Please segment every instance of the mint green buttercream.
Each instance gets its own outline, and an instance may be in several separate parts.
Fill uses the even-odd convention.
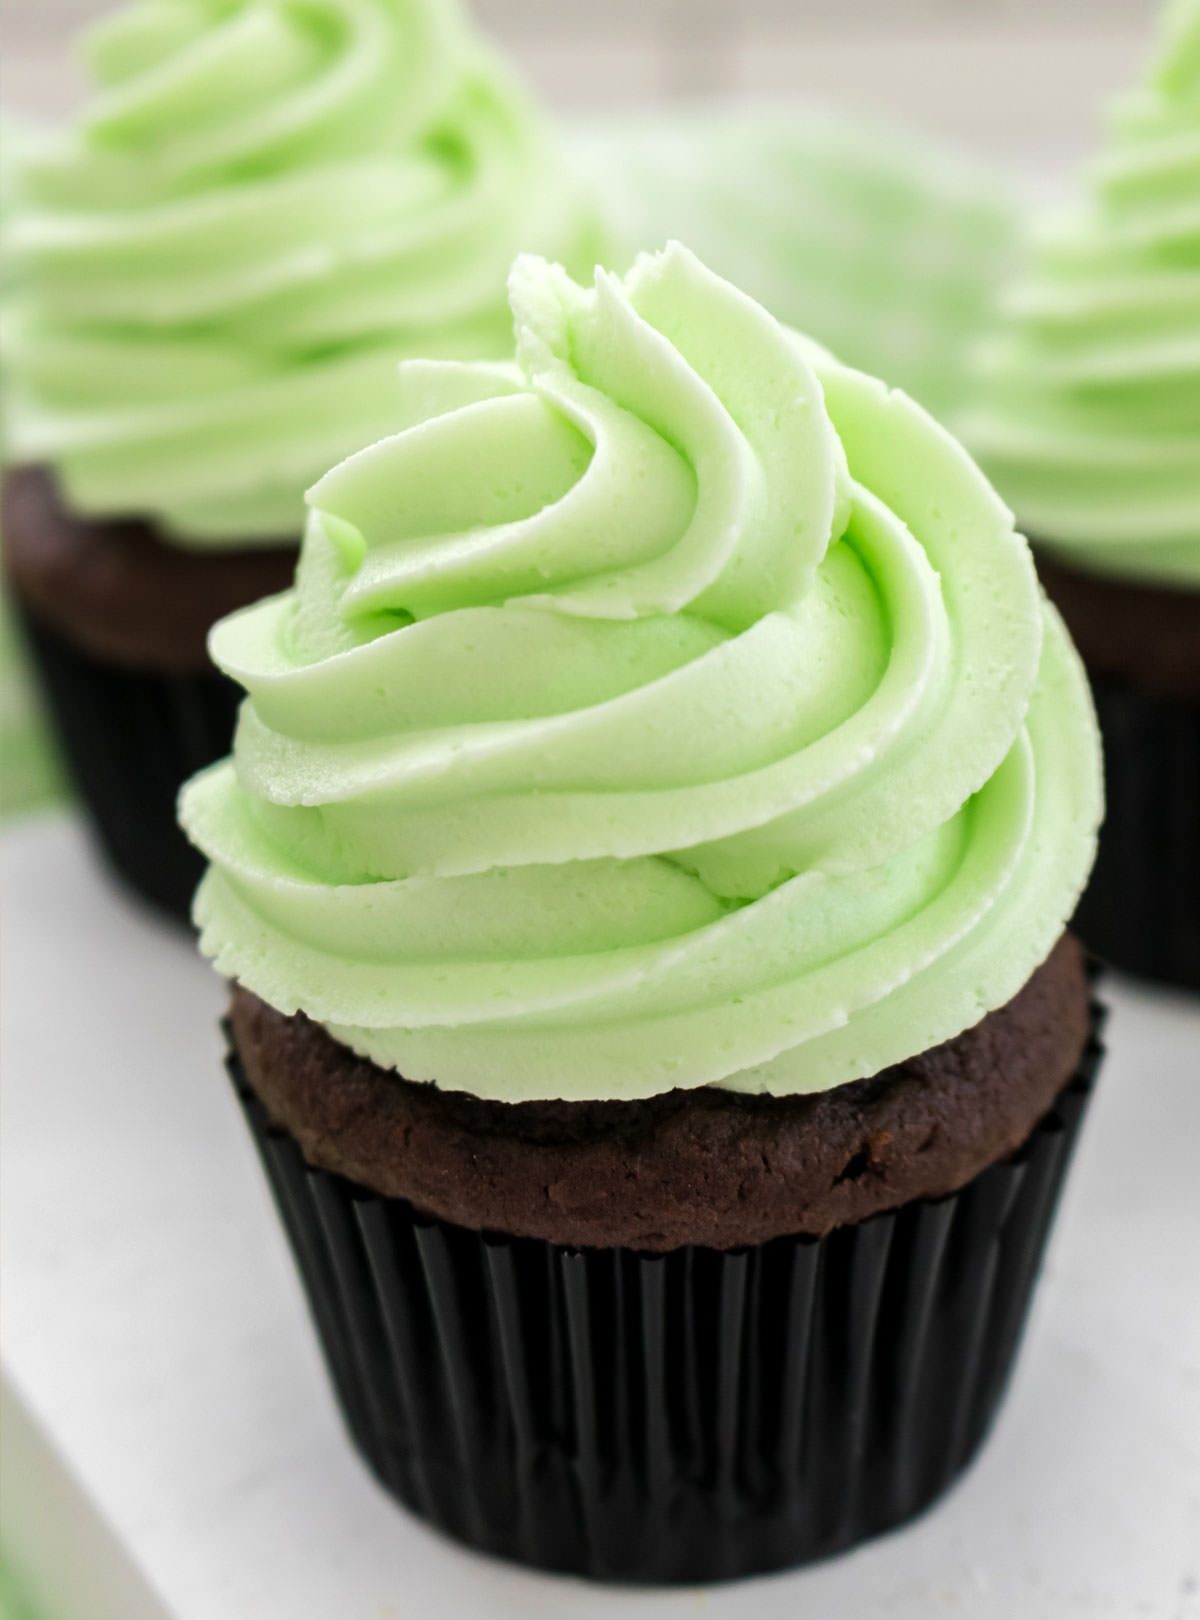
[[[1100,799],[1097,738],[1084,678],[1009,515],[962,449],[908,398],[837,364],[676,246],[584,291],[558,267],[524,256],[509,280],[518,338],[516,364],[411,363],[401,368],[394,434],[337,466],[315,486],[295,589],[222,621],[211,637],[214,660],[247,689],[233,758],[196,778],[182,796],[183,824],[213,864],[195,903],[204,948],[220,967],[286,1013],[301,1009],[354,1049],[411,1077],[492,1097],[635,1097],[704,1084],[784,1093],[833,1087],[944,1041],[1016,993],[1062,932],[1090,867]]]
[[[963,426],[964,435],[1029,533],[1090,569],[1186,586],[1200,586],[1200,0],[1183,0],[1167,10],[1163,44],[1140,89],[1117,106],[1109,146],[1094,167],[1085,206],[1047,230],[1030,278],[1012,297],[1008,330],[981,353],[978,408]]]
[[[391,429],[395,360],[410,353],[468,357],[508,353],[511,341],[503,278],[517,250],[547,251],[590,270],[594,255],[592,215],[560,168],[547,134],[523,93],[471,35],[452,0],[139,0],[94,29],[86,46],[95,92],[77,125],[20,153],[19,200],[4,228],[4,256],[15,288],[4,307],[9,453],[56,466],[74,508],[88,514],[148,513],[184,543],[199,546],[298,536],[304,488],[334,461]]]

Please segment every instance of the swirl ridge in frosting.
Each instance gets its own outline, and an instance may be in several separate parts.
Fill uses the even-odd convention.
[[[493,1097],[634,1097],[703,1083],[782,1093],[825,1088],[878,1070],[956,1034],[1015,993],[1054,944],[1086,879],[1099,815],[1098,746],[1084,677],[1009,515],[962,449],[909,399],[837,364],[676,246],[586,290],[545,260],[518,259],[509,284],[517,332],[516,363],[410,362],[401,368],[397,431],[340,464],[315,485],[295,589],[223,621],[211,637],[214,660],[247,690],[233,756],[184,790],[182,821],[213,864],[196,900],[203,947],[221,967],[285,1013],[302,1009],[351,1047],[410,1077]]]
[[[75,508],[89,515],[149,515],[187,545],[296,537],[303,490],[330,464],[390,427],[395,361],[405,354],[505,355],[511,341],[503,278],[517,250],[550,251],[589,270],[600,236],[587,201],[567,181],[532,105],[474,37],[450,0],[139,0],[100,24],[85,40],[94,93],[77,124],[20,153],[20,203],[4,226],[4,249],[12,287],[5,306],[6,429],[12,458],[53,463]]]
[[[1184,0],[1167,10],[1162,45],[1141,86],[1115,107],[1111,140],[1091,171],[1086,199],[1076,213],[1047,227],[1028,279],[1011,297],[1006,331],[980,351],[976,407],[961,425],[964,437],[1028,531],[1038,540],[1098,571],[1188,586],[1200,586],[1200,50],[1200,2]]]

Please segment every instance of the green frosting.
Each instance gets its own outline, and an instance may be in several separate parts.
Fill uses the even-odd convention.
[[[512,269],[517,364],[410,363],[401,368],[396,433],[337,466],[315,486],[295,589],[222,621],[211,637],[214,660],[247,689],[233,757],[192,781],[182,797],[182,822],[213,864],[195,902],[203,947],[220,967],[286,1013],[301,1009],[354,1049],[413,1078],[500,1099],[636,1097],[705,1084],[782,1093],[834,1087],[950,1038],[1016,993],[1063,930],[1091,863],[1100,796],[1097,737],[1083,674],[1008,514],[963,450],[911,400],[837,364],[676,246],[584,291],[556,266],[525,256]]]
[[[1029,533],[1091,569],[1193,587],[1200,586],[1200,0],[1184,0],[1168,10],[1163,46],[1141,89],[1117,106],[1110,146],[1095,166],[1085,207],[1047,231],[1029,281],[1012,297],[1010,329],[981,355],[978,410],[963,425],[963,434]]]
[[[304,490],[329,464],[392,428],[395,360],[404,354],[474,357],[511,351],[503,278],[515,252],[532,248],[592,267],[591,212],[569,187],[533,108],[468,32],[451,0],[139,0],[91,32],[87,54],[96,90],[78,126],[20,153],[19,202],[4,232],[5,265],[16,285],[4,308],[9,449],[16,458],[53,463],[77,509],[88,514],[150,514],[183,542],[197,546],[298,536]]]
[[[816,338],[845,362],[902,388],[942,420],[950,422],[969,396],[971,348],[996,319],[999,299],[1025,251],[1022,199],[1004,175],[905,131],[799,101],[763,102],[757,99],[694,105],[632,120],[627,115],[596,125],[578,137],[579,160],[592,174],[625,238],[636,248],[655,249],[670,237],[686,241],[708,264],[786,322]]]

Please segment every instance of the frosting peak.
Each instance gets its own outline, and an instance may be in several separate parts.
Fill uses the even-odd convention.
[[[1006,332],[981,352],[977,410],[962,426],[966,439],[1033,537],[1096,570],[1189,586],[1200,586],[1200,0],[1183,0],[1168,10],[1162,46],[1140,89],[1115,108],[1112,139],[1091,173],[1088,196],[1076,214],[1047,230],[1028,281],[1012,296]]]
[[[21,204],[5,228],[5,256],[18,285],[6,311],[7,418],[13,456],[53,463],[81,512],[151,515],[188,545],[296,537],[303,489],[331,462],[391,429],[394,364],[403,354],[507,355],[511,339],[503,279],[515,251],[533,246],[591,266],[590,221],[568,187],[533,108],[469,33],[455,4],[432,0],[140,0],[98,26],[86,44],[96,92],[78,124],[21,155]]]
[[[411,1077],[501,1098],[634,1096],[705,1083],[784,1092],[834,1086],[945,1040],[1009,998],[1050,950],[1084,882],[1098,815],[1098,756],[1085,683],[1059,622],[1041,602],[1028,553],[1005,510],[960,448],[908,399],[835,364],[677,246],[585,291],[556,266],[523,257],[510,278],[518,354],[513,365],[411,362],[400,369],[396,432],[337,466],[316,485],[295,590],[225,620],[212,635],[213,658],[247,689],[233,759],[196,779],[183,795],[183,822],[214,864],[196,902],[203,946],[223,968],[285,1012],[301,1008],[350,1045]]]
[[[485,377],[492,394],[366,450],[329,474],[309,494],[313,506],[355,529],[365,554],[341,599],[345,615],[386,608],[422,618],[435,611],[505,599],[587,618],[632,619],[687,611],[727,630],[747,628],[765,613],[796,605],[846,518],[844,462],[811,367],[761,307],[728,288],[718,354],[703,317],[712,282],[678,249],[660,261],[642,260],[625,282],[599,271],[593,291],[583,292],[558,266],[518,258],[509,283],[518,337],[518,371]],[[478,367],[421,368],[411,375],[483,388]],[[716,371],[721,394],[701,379]]]

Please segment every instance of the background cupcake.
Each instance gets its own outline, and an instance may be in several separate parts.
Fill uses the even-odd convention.
[[[1079,928],[1098,952],[1131,971],[1200,988],[1200,159],[1200,3],[1184,0],[1167,11],[1164,42],[1140,89],[1116,107],[1110,146],[1093,167],[1085,205],[1045,237],[1032,275],[1012,298],[1010,327],[983,355],[979,408],[966,425],[966,437],[1038,548],[1041,576],[1066,618],[1091,674],[1106,744],[1108,816],[1096,870],[1079,915]]]
[[[1082,955],[1063,929],[1087,874],[1099,812],[1098,743],[1082,670],[1006,511],[960,448],[907,398],[835,364],[677,246],[585,291],[544,260],[519,260],[511,280],[518,367],[412,362],[402,370],[406,428],[344,462],[318,483],[294,590],[229,618],[214,633],[214,657],[247,691],[233,755],[184,790],[183,823],[213,863],[196,899],[202,947],[237,984],[234,1071],[290,1232],[350,1428],[384,1483],[426,1516],[474,1544],[537,1564],[615,1578],[687,1580],[728,1576],[828,1553],[909,1516],[939,1492],[976,1448],[1004,1383],[1093,1060]]]
[[[394,428],[396,356],[501,354],[510,346],[503,273],[518,248],[539,248],[588,267],[595,259],[591,217],[560,169],[536,113],[446,0],[323,0],[305,5],[203,1],[175,7],[133,4],[93,31],[85,45],[95,91],[81,119],[61,135],[24,143],[3,247],[12,283],[5,305],[5,554],[13,597],[24,613],[68,756],[111,859],[147,896],[183,910],[199,870],[174,828],[172,805],[179,780],[227,748],[236,696],[207,666],[203,641],[214,619],[290,579],[305,487],[336,458]]]

